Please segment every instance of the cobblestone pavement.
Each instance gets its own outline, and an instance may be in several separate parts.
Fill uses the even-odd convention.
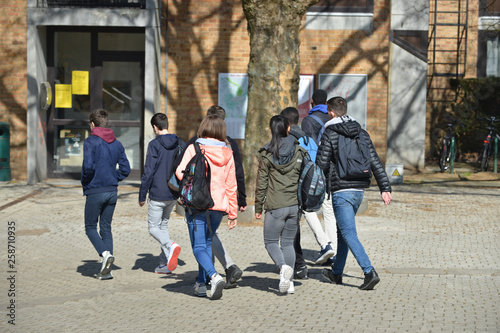
[[[321,280],[321,267],[312,265],[319,248],[308,225],[302,220],[302,243],[310,272],[309,279],[295,281],[296,294],[280,295],[277,290],[279,275],[264,247],[261,222],[241,224],[230,232],[224,226],[219,229],[220,236],[237,264],[244,272],[238,288],[225,290],[221,300],[213,301],[193,296],[193,286],[197,273],[197,265],[191,250],[184,218],[174,213],[169,224],[171,237],[182,246],[178,267],[171,276],[154,275],[160,247],[147,231],[147,207],[138,207],[138,184],[128,183],[119,187],[119,199],[113,222],[115,250],[114,280],[101,281],[94,277],[100,266],[96,253],[84,232],[83,211],[85,199],[77,182],[48,181],[31,186],[20,183],[0,183],[0,215],[1,281],[0,332],[151,332],[156,331],[189,332],[494,332],[500,331],[500,221],[500,182],[467,182],[464,187],[437,182],[394,186],[393,203],[385,208],[376,187],[367,191],[368,210],[357,218],[358,235],[382,280],[373,291],[359,291],[363,275],[353,256],[349,255],[343,285],[334,285]],[[15,246],[15,263],[8,261],[9,225],[16,228],[10,244]],[[218,262],[215,268],[224,273]],[[15,326],[8,323],[15,319]]]

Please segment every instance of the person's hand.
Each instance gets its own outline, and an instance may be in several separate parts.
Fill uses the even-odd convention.
[[[262,213],[255,213],[255,218],[259,220],[262,218]]]
[[[389,205],[390,204],[392,200],[392,196],[391,192],[382,192],[381,195],[383,200],[385,204],[385,205]]]
[[[239,212],[244,212],[246,210],[247,206],[239,206]]]
[[[141,201],[143,202],[139,201],[139,205],[140,207],[144,206],[145,202],[146,201]]]
[[[228,219],[228,224],[229,230],[230,230],[237,226],[237,219]]]

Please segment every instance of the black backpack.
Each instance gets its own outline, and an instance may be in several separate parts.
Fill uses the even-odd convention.
[[[210,191],[211,173],[210,166],[204,154],[204,150],[201,149],[199,143],[195,142],[194,145],[196,153],[187,165],[183,172],[184,174],[179,186],[180,192],[180,201],[191,216],[201,211],[205,211],[214,206]]]
[[[303,153],[303,157],[298,186],[298,202],[300,210],[307,212],[313,212],[318,211],[321,207],[325,197],[326,187],[326,180],[322,169],[312,161],[307,153]]]
[[[339,176],[340,179],[347,180],[370,179],[372,175],[371,168],[371,157],[369,145],[359,132],[355,137],[347,137],[339,134],[337,167]]]

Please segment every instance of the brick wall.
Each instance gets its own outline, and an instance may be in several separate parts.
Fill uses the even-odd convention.
[[[0,75],[1,79],[0,92],[0,121],[10,124],[10,156],[11,178],[18,180],[25,180],[27,167],[27,128],[26,124],[27,104],[27,100],[26,45],[27,47],[26,5],[26,1],[4,1],[2,4],[2,10],[0,28],[0,34],[2,37],[0,40]]]
[[[246,73],[247,69],[249,49],[249,36],[246,28],[247,24],[242,9],[241,1],[198,1],[186,2],[168,1],[167,9],[168,25],[168,54],[169,58],[168,73],[168,114],[177,133],[185,139],[194,134],[201,119],[210,105],[217,103],[218,72]],[[333,73],[342,74],[368,74],[368,94],[367,127],[381,156],[385,157],[386,145],[387,87],[390,13],[388,0],[374,0],[374,32],[340,30],[301,30],[301,74]]]

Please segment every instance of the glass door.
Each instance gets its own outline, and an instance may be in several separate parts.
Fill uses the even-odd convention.
[[[144,76],[144,48],[145,42],[143,29],[121,29],[113,29],[71,28],[54,28],[48,32],[48,79],[56,85],[58,84],[70,86],[73,91],[70,95],[71,105],[62,106],[53,104],[48,112],[47,127],[48,177],[74,178],[79,180],[83,158],[83,142],[90,134],[88,115],[93,109],[104,108],[109,112],[109,127],[113,130],[117,138],[123,144],[132,169],[129,179],[140,179],[143,158]],[[88,73],[88,94],[73,94],[77,83],[73,82],[75,71]]]

